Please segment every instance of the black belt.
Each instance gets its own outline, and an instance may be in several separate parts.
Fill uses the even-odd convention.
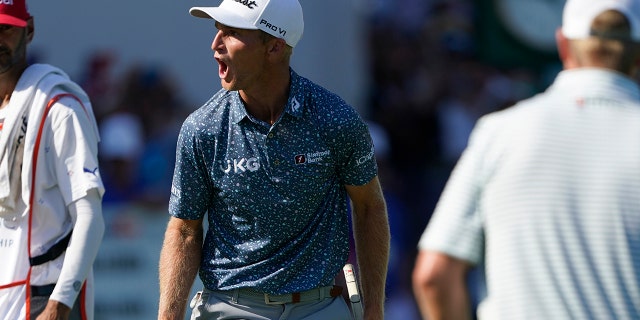
[[[64,253],[70,241],[71,236],[72,232],[69,232],[69,234],[56,243],[48,250],[44,254],[34,257],[29,258],[31,266],[41,265],[45,263],[53,260],[59,257],[63,253]],[[56,284],[51,284],[47,285],[43,285],[39,286],[31,285],[31,296],[36,297],[42,297],[49,296],[52,294]]]
[[[29,258],[30,264],[31,266],[35,266],[40,265],[53,260],[59,257],[66,249],[69,243],[71,236],[72,232],[69,232],[69,234],[53,245],[48,251],[41,255],[34,257]]]
[[[32,285],[31,288],[31,296],[36,297],[40,297],[49,296],[52,294],[56,284],[51,284],[47,285],[37,286]]]

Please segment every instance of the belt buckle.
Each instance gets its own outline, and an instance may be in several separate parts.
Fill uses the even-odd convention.
[[[278,299],[271,300],[272,296],[273,295],[267,294],[269,293],[264,293],[264,296],[265,304],[270,305],[280,305],[285,304],[288,302]],[[282,295],[278,296],[278,295],[273,296],[274,298],[277,297],[290,296],[290,294],[285,294],[287,295]],[[288,300],[291,301],[291,299]]]

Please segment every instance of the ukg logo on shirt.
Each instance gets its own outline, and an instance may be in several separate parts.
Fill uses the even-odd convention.
[[[250,158],[228,159],[224,165],[220,165],[220,169],[226,173],[232,172],[237,174],[239,173],[243,173],[247,171],[254,172],[260,169],[260,163],[258,158],[252,157]]]

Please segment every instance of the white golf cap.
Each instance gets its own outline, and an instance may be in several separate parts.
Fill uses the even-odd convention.
[[[568,0],[565,5],[563,13],[563,19],[562,32],[565,37],[569,39],[583,39],[591,36],[591,27],[594,20],[598,15],[608,10],[614,10],[623,14],[629,21],[631,28],[631,37],[633,41],[640,42],[640,0]]]
[[[221,4],[217,7],[194,7],[189,10],[190,14],[196,17],[213,19],[226,26],[244,29],[262,30],[278,38],[284,39],[288,45],[294,48],[302,36],[304,28],[303,14],[301,6],[298,0],[223,0]]]

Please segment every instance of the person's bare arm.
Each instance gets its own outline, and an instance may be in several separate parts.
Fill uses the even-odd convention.
[[[182,320],[185,316],[187,302],[191,288],[198,271],[202,253],[203,231],[202,220],[184,220],[172,217],[169,222],[166,231],[162,250],[160,255],[159,268],[160,292],[158,319],[167,320]]]
[[[450,320],[467,319],[471,319],[471,311],[468,291],[466,283],[466,277],[472,266],[467,262],[435,251],[421,250],[418,255],[412,276],[414,293],[421,313],[424,318],[432,320],[446,319]]]
[[[390,233],[386,205],[378,178],[376,177],[363,186],[345,186],[352,202],[353,212],[352,210],[354,235],[364,309],[364,318],[368,320],[380,320],[384,319],[385,288],[390,246]]]

